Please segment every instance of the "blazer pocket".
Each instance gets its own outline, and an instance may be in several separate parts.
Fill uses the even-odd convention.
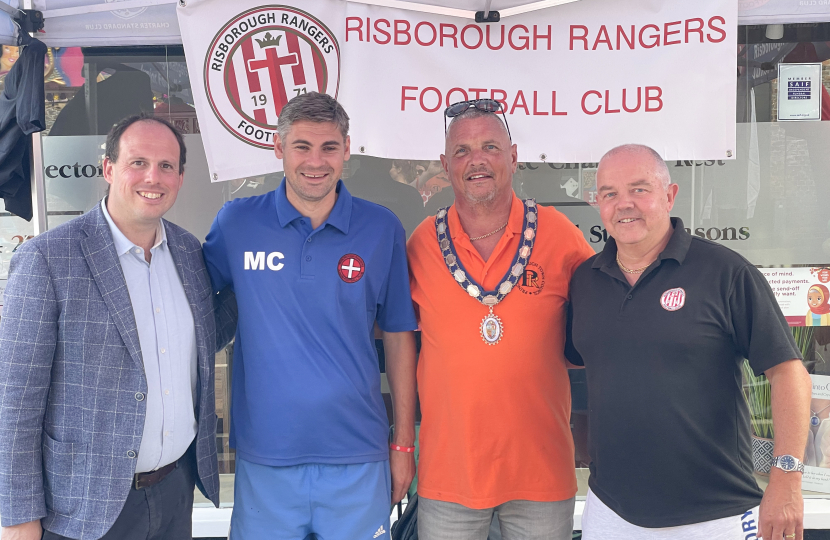
[[[42,447],[43,455],[45,504],[50,511],[63,516],[71,516],[77,512],[84,495],[87,476],[86,472],[87,444],[56,441],[43,431],[43,442]]]

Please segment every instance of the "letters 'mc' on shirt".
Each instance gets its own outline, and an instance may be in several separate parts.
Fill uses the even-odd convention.
[[[244,254],[244,270],[264,270],[266,263],[269,270],[278,271],[284,267],[284,263],[275,263],[275,259],[284,259],[284,255],[280,252],[272,252],[266,255],[264,251],[255,252],[247,251]]]

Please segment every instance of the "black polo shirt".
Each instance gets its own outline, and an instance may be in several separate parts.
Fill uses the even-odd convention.
[[[572,363],[586,365],[589,417],[590,489],[624,520],[642,527],[670,527],[706,521],[740,514],[760,503],[762,494],[752,475],[749,413],[741,392],[741,362],[747,357],[757,374],[780,363],[801,356],[773,294],[761,273],[744,258],[724,246],[687,234],[680,219],[672,218],[674,231],[665,249],[632,288],[615,262],[617,247],[611,238],[602,252],[583,263],[572,276],[566,354]]]

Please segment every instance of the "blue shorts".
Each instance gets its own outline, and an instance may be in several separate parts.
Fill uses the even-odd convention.
[[[234,492],[234,503],[229,540],[256,540],[273,538],[283,540],[389,540],[391,505],[391,477],[388,461],[343,465],[309,464],[285,467],[279,467],[257,464],[237,458]]]

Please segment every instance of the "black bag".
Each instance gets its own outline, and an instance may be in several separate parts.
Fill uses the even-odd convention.
[[[418,498],[417,494],[413,494],[409,499],[406,509],[396,522],[391,526],[391,536],[392,540],[417,540],[418,536],[417,520],[418,508]]]

